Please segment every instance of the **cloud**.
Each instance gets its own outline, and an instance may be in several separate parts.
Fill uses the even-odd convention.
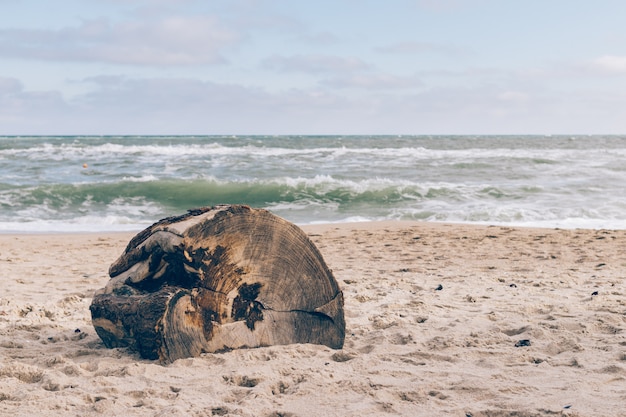
[[[368,90],[384,90],[403,89],[401,90],[411,89],[423,86],[423,82],[416,76],[399,76],[387,74],[354,74],[356,75],[340,76],[321,81],[321,84],[333,88],[358,88]]]
[[[68,107],[59,91],[26,91],[19,80],[14,78],[0,77],[0,118],[1,134],[19,134],[40,129],[45,129],[58,118],[67,113]]]
[[[322,108],[330,104],[329,94],[310,91],[293,90],[279,93],[270,93],[261,88],[232,84],[217,83],[189,78],[128,78],[121,76],[90,77],[84,81],[96,84],[98,88],[76,100],[74,105],[104,109],[125,119],[128,114],[132,119],[140,120],[147,117],[155,123],[159,121],[153,116],[158,113],[169,114],[167,123],[177,120],[184,120],[196,124],[205,120],[207,125],[224,125],[224,121],[229,120],[236,126],[242,125],[241,121],[245,117],[277,118],[288,109],[303,108]]]
[[[400,54],[405,55],[429,53],[435,53],[447,55],[466,55],[468,51],[460,47],[452,45],[426,42],[410,41],[402,41],[374,48],[375,51],[386,54]]]
[[[235,44],[241,39],[238,34],[220,23],[216,18],[209,16],[183,17],[172,16],[152,21],[128,21],[113,24],[104,19],[85,21],[79,26],[52,30],[0,29],[0,54],[6,57],[55,61],[102,62],[129,65],[160,65],[171,66],[201,64],[215,64],[225,61],[220,52],[225,48]]]
[[[177,5],[187,3],[192,3],[198,0],[98,0],[103,3],[124,4],[135,3],[144,4],[152,6],[155,4],[164,5]]]
[[[416,0],[418,7],[436,12],[456,12],[460,11],[486,3],[492,0]]]
[[[522,104],[528,102],[530,98],[529,94],[525,92],[509,90],[507,90],[495,95],[498,99],[504,102],[513,103],[518,103]]]
[[[335,44],[339,43],[339,37],[332,33],[328,32],[318,32],[316,33],[307,34],[303,34],[298,38],[305,43],[313,45],[321,45],[326,46]]]
[[[23,87],[22,83],[18,79],[5,77],[0,77],[0,97],[5,95],[18,93],[22,91]]]
[[[4,134],[301,134],[467,134],[598,133],[597,126],[603,126],[603,133],[618,133],[626,128],[626,119],[619,105],[626,99],[623,93],[606,91],[582,97],[575,92],[567,94],[543,89],[517,88],[513,85],[490,85],[430,87],[424,85],[418,89],[394,90],[392,94],[382,88],[362,88],[354,94],[341,89],[319,88],[270,91],[259,87],[211,82],[190,78],[134,78],[121,75],[88,77],[83,80],[92,89],[69,100],[56,91],[25,91],[17,79],[0,78],[0,125]]]
[[[0,106],[11,110],[1,114],[2,134],[230,134],[256,134],[318,132],[333,133],[337,127],[328,121],[352,112],[354,105],[345,97],[329,91],[296,89],[273,93],[260,88],[231,84],[222,84],[187,78],[131,78],[123,76],[99,76],[88,78],[83,81],[92,86],[91,91],[68,100],[63,98],[58,92],[20,92],[16,98],[9,95],[0,95]]]
[[[287,72],[322,73],[351,72],[361,70],[368,69],[369,65],[362,61],[356,58],[343,57],[328,55],[298,55],[286,57],[277,55],[267,58],[262,62],[262,66],[268,69]]]
[[[618,74],[626,74],[626,56],[606,55],[593,60],[591,66],[593,68],[604,72]]]

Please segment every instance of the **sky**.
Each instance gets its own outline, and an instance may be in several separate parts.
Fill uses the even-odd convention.
[[[144,135],[416,134],[626,134],[626,0],[339,0],[0,0],[0,135]]]

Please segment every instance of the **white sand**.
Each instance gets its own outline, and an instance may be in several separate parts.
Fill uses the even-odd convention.
[[[235,351],[180,360],[167,366],[142,359],[126,349],[105,349],[91,325],[89,308],[93,291],[106,285],[108,267],[121,253],[133,234],[0,235],[0,416],[9,416],[345,416],[554,416],[626,416],[626,231],[524,229],[420,223],[386,222],[303,227],[320,249],[344,292],[347,332],[344,350],[337,351],[318,345],[293,345]],[[530,340],[530,346],[514,346],[522,339]]]

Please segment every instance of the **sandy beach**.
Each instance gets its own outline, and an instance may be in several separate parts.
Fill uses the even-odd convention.
[[[373,222],[303,226],[304,230],[317,245],[345,294],[346,342],[342,351],[315,345],[294,345],[240,350],[180,360],[166,366],[143,359],[129,349],[106,349],[91,326],[89,307],[93,292],[106,284],[108,267],[121,253],[134,233],[98,234],[0,235],[0,416],[299,416],[553,416],[626,416],[626,230],[561,230],[403,222]]]

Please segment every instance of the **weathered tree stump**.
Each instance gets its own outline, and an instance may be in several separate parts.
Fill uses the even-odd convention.
[[[225,205],[191,210],[186,214],[161,220],[135,236],[119,259],[112,264],[109,271],[111,278],[106,287],[96,292],[90,307],[94,327],[107,348],[129,346],[135,349],[145,358],[170,362],[180,358],[197,356],[203,352],[218,352],[232,349],[296,343],[316,343],[338,349],[343,346],[345,331],[342,292],[318,250],[302,230],[296,226],[264,210],[235,205]]]

